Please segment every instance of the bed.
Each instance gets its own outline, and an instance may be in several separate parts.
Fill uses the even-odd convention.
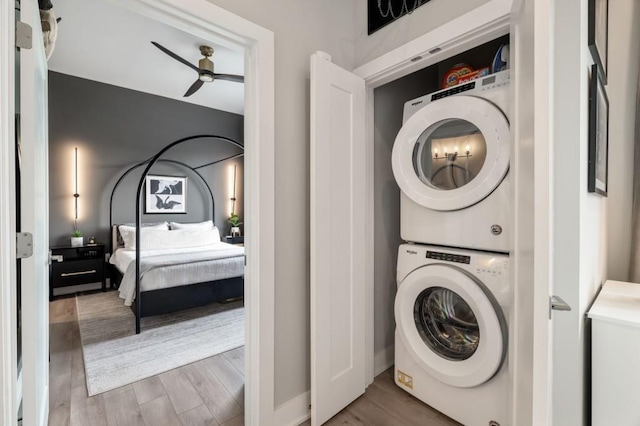
[[[243,296],[244,272],[244,248],[221,242],[218,230],[210,220],[196,224],[186,224],[200,226],[192,229],[176,229],[176,222],[173,227],[155,224],[141,227],[140,274],[140,317],[155,315],[212,303],[235,299]],[[109,260],[112,283],[117,284],[119,293],[125,304],[137,312],[136,291],[136,263],[135,228],[127,225],[116,225],[111,228],[114,248]]]
[[[152,224],[142,224],[142,192],[147,175],[156,163],[165,162],[190,170],[200,181],[210,198],[211,204],[210,217],[214,218],[215,204],[211,188],[198,169],[243,156],[245,146],[229,138],[217,135],[196,135],[180,139],[169,144],[152,157],[127,169],[117,180],[111,193],[109,217],[111,232],[110,276],[112,285],[116,285],[125,304],[131,307],[135,314],[136,334],[140,333],[140,318],[242,297],[244,293],[244,267],[245,263],[244,248],[221,242],[219,232],[212,220],[195,223],[164,222]],[[179,161],[161,158],[169,150],[183,143],[196,139],[204,139],[232,144],[243,152],[205,164],[193,167]],[[145,166],[138,182],[135,202],[135,223],[123,225],[114,225],[114,197],[120,184],[132,171]]]

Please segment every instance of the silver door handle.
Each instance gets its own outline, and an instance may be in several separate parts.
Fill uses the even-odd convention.
[[[550,296],[549,311],[549,317],[551,320],[551,314],[552,310],[563,311],[571,311],[572,309],[570,305],[560,297],[555,295]]]
[[[91,270],[89,271],[85,271],[66,273],[62,273],[61,276],[64,277],[74,276],[81,275],[92,274],[98,272],[95,270]]]

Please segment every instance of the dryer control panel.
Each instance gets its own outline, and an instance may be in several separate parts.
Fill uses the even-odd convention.
[[[437,100],[451,96],[460,95],[480,96],[495,102],[487,92],[505,92],[502,94],[493,96],[508,97],[508,88],[510,81],[510,71],[506,70],[465,83],[462,83],[453,87],[434,92],[409,101],[404,104],[403,115],[403,124],[416,112],[428,104]]]

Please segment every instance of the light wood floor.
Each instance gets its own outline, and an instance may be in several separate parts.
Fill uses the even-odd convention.
[[[128,426],[132,425],[151,426],[179,425],[240,426],[244,424],[243,406],[244,402],[244,378],[243,374],[244,350],[240,348],[107,392],[91,397],[87,396],[84,368],[77,315],[75,296],[56,299],[50,305],[50,405],[49,426]]]
[[[459,424],[400,389],[393,381],[393,368],[378,375],[363,395],[327,422],[325,425],[332,426],[342,425],[365,426],[454,426]],[[302,425],[310,426],[310,420]]]
[[[244,380],[243,372],[244,352],[242,348],[199,361],[118,389],[91,397],[87,396],[84,368],[75,300],[73,296],[56,299],[50,305],[50,343],[51,351],[50,374],[50,407],[49,426],[128,426],[132,425],[151,426],[179,425],[186,426],[206,425],[211,426],[243,426]],[[380,426],[450,426],[458,424],[400,389],[393,381],[393,371],[389,370],[379,375],[363,395],[329,421],[327,425]],[[302,425],[311,425],[309,420]]]

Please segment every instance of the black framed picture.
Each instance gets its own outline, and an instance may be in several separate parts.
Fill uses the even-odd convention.
[[[167,214],[186,213],[186,201],[187,177],[147,175],[145,182],[145,213],[150,214]]]
[[[608,0],[589,0],[589,5],[588,40],[588,44],[595,63],[599,66],[599,70],[604,84],[607,84],[608,58]]]
[[[370,35],[383,27],[405,15],[411,13],[417,8],[429,2],[431,0],[368,0],[368,35]]]
[[[588,191],[593,193],[594,192],[603,196],[607,196],[608,188],[608,156],[609,102],[607,97],[602,79],[598,72],[598,65],[594,64],[591,69],[591,76],[589,94],[589,118]]]

